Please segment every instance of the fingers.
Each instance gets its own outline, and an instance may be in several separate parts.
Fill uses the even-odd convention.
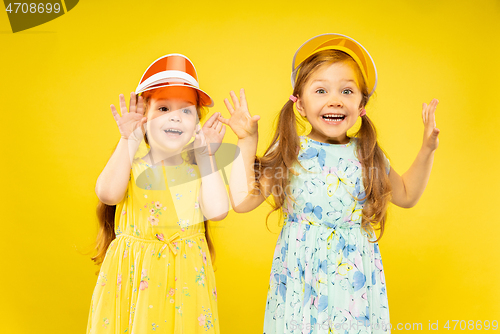
[[[224,124],[227,125],[229,125],[229,119],[227,119],[221,116],[219,116],[218,120]]]
[[[220,132],[223,127],[223,123],[219,121],[217,121],[217,123],[215,127],[216,132],[219,133],[220,133]]]
[[[434,128],[436,126],[435,117],[435,111],[439,102],[437,99],[433,99],[433,101],[431,102],[433,105],[431,111],[431,115],[430,119]]]
[[[439,102],[437,99],[433,99],[428,106],[425,102],[422,106],[423,107],[422,114],[423,121],[425,125],[430,124],[434,126],[435,126],[435,119],[434,115],[436,107]]]
[[[427,104],[425,103],[423,103],[422,108],[422,117],[424,125],[427,123]]]
[[[127,109],[126,104],[124,97],[124,95],[122,94],[119,95],[120,103],[120,109],[122,117],[125,113],[127,113]]]
[[[240,100],[241,106],[247,109],[248,109],[248,105],[246,99],[245,93],[243,88],[241,88],[240,91]]]
[[[226,106],[226,107],[231,115],[235,112],[234,111],[233,107],[230,102],[229,102],[227,98],[226,99],[225,97],[224,102]]]
[[[423,115],[424,125],[427,130],[429,134],[431,134],[436,125],[435,118],[435,110],[439,101],[437,99],[433,99],[428,106],[425,102],[423,105],[424,109],[423,110]]]
[[[222,117],[220,112],[216,112],[205,123],[202,129],[202,132],[204,128],[204,130],[213,129],[216,133],[220,133],[221,129],[223,128],[223,124],[225,124],[229,121]]]
[[[138,97],[137,111],[139,114],[144,115],[144,108],[143,97],[141,96]]]
[[[234,92],[235,91],[230,91],[230,95],[231,97],[235,108],[238,109],[240,108],[240,104],[237,97],[236,96]]]
[[[432,101],[428,112],[428,122],[430,126],[434,128],[436,124],[435,123],[435,112],[436,104],[432,105]]]
[[[136,97],[134,92],[131,92],[130,95],[129,109],[131,113],[135,113],[136,111]]]
[[[217,119],[220,114],[219,112],[216,112],[205,122],[204,127],[212,127],[217,120]]]
[[[117,111],[114,105],[112,104],[110,107],[114,118],[116,122],[117,121],[118,122],[120,118],[120,116]]]

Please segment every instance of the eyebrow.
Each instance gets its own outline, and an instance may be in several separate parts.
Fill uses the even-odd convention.
[[[346,80],[348,79],[344,79],[340,81],[343,82],[350,82],[357,83],[354,80],[350,79]],[[320,82],[324,82],[329,80],[321,79],[316,79],[311,82],[313,83],[318,81]]]

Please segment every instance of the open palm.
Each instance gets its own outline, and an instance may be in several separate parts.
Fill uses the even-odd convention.
[[[221,144],[225,133],[225,126],[223,126],[223,123],[218,120],[220,113],[218,112],[212,115],[205,123],[201,129],[199,124],[197,126],[197,131],[195,136],[194,147],[196,149],[200,148],[202,150],[197,150],[194,152],[199,152],[199,154],[206,155],[213,155],[217,151]]]
[[[257,135],[258,131],[258,125],[257,123],[261,116],[256,115],[252,117],[249,112],[247,103],[243,87],[240,91],[240,101],[232,90],[230,93],[234,106],[234,109],[228,99],[224,99],[224,102],[231,116],[228,120],[220,116],[219,119],[221,122],[229,126],[237,136],[239,140],[248,137]]]
[[[142,96],[139,96],[138,102],[136,107],[136,100],[135,93],[131,91],[130,100],[130,111],[127,110],[125,99],[123,94],[119,95],[121,116],[119,114],[113,104],[110,106],[114,118],[118,126],[122,138],[134,140],[140,142],[143,138],[143,133],[142,126],[148,119],[144,115],[144,105]]]
[[[433,99],[429,105],[423,103],[422,117],[424,124],[424,131],[423,146],[428,148],[432,151],[436,150],[438,146],[439,142],[438,136],[440,131],[436,126],[435,116],[435,112],[437,105],[440,102],[436,99]]]

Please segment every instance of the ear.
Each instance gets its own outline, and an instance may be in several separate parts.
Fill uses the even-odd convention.
[[[297,101],[295,103],[297,109],[301,116],[306,117],[306,115],[305,111],[303,107],[302,101],[300,97],[297,97]]]

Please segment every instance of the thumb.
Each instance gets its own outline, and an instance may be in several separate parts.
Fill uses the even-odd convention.
[[[440,131],[438,128],[434,128],[432,135],[435,137],[437,137],[439,135]]]
[[[260,116],[259,115],[256,115],[252,116],[251,120],[255,122],[257,122],[260,118]]]

